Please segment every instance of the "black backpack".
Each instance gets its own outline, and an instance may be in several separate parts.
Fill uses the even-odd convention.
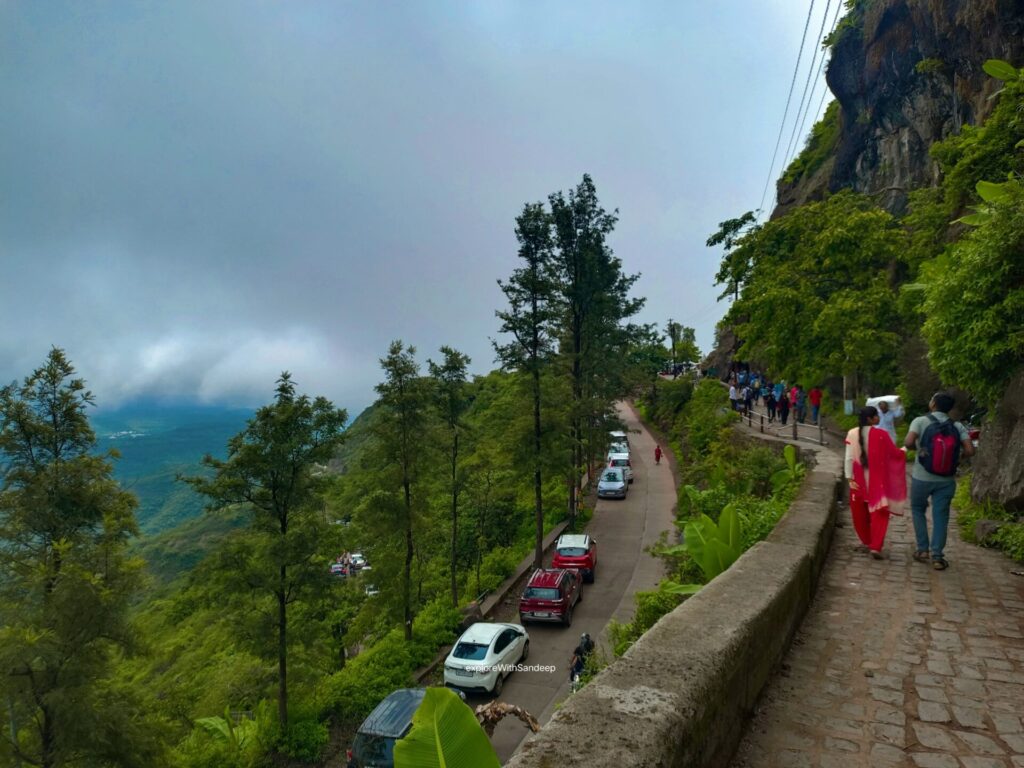
[[[951,419],[941,420],[928,413],[929,424],[921,437],[918,458],[921,465],[926,471],[939,476],[950,477],[955,475],[960,460],[961,442],[959,432]]]

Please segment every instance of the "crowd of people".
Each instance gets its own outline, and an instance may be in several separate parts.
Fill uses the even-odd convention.
[[[742,369],[729,372],[729,397],[733,409],[746,415],[754,405],[763,404],[767,413],[769,423],[774,423],[777,419],[784,427],[788,423],[791,411],[795,420],[800,423],[807,423],[808,408],[810,412],[810,423],[817,425],[820,418],[823,393],[819,386],[814,386],[807,391],[801,383],[790,385],[784,380],[774,381],[760,373]]]

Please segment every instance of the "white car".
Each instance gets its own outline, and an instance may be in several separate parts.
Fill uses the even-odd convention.
[[[370,567],[364,555],[358,552],[354,552],[350,556],[353,571],[369,570]]]
[[[610,468],[617,468],[622,470],[625,476],[627,483],[633,483],[634,475],[631,465],[630,457],[628,453],[612,453],[608,455],[607,466]]]
[[[468,628],[458,640],[444,662],[444,684],[457,689],[480,690],[499,696],[502,689],[504,678],[513,671],[516,664],[526,659],[529,652],[529,635],[521,625],[506,623],[492,623],[478,622]]]
[[[629,445],[628,434],[624,431],[617,430],[615,431],[610,431],[609,434],[610,441],[613,445],[618,444],[625,445],[627,450]]]

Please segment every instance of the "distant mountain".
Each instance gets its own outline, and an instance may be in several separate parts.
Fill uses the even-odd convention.
[[[178,474],[195,474],[201,471],[201,459],[206,453],[224,458],[228,439],[241,431],[252,414],[251,410],[187,404],[166,404],[139,402],[114,410],[100,410],[90,416],[101,450],[116,449],[122,457],[114,462],[115,476],[124,487],[137,495],[140,503],[137,516],[143,534],[155,534],[198,516],[203,512],[204,501],[186,485],[176,480]]]

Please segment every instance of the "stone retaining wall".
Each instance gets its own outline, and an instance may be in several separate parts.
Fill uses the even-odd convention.
[[[639,767],[714,768],[728,765],[761,691],[784,654],[813,597],[831,541],[840,481],[833,471],[819,468],[809,473],[799,496],[768,538],[751,548],[727,571],[657,623],[620,658],[569,699],[539,733],[528,740],[506,766],[510,768],[614,768]]]

